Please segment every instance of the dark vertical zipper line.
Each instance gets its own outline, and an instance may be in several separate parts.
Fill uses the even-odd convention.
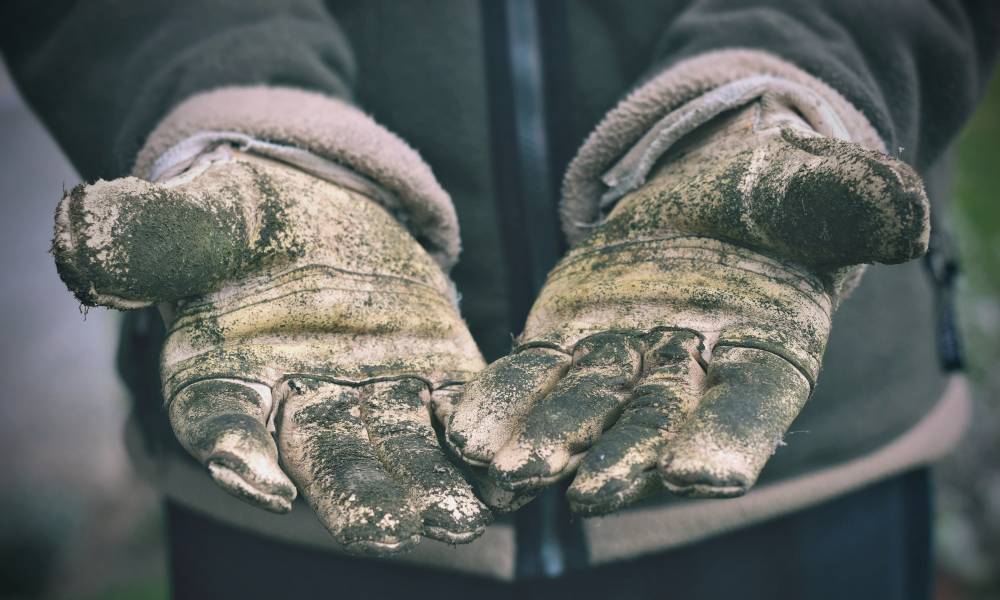
[[[509,311],[512,328],[520,332],[534,298],[544,281],[544,277],[559,256],[559,231],[549,172],[540,50],[537,44],[537,18],[532,0],[508,2],[497,0],[482,0],[481,7],[488,86],[492,160],[497,212],[504,240],[510,305]]]
[[[541,35],[540,40],[544,74],[543,82],[545,98],[546,121],[549,145],[550,184],[555,205],[559,206],[563,176],[569,163],[583,140],[573,129],[573,103],[572,92],[574,84],[570,61],[569,44],[569,30],[566,0],[545,0],[537,3]],[[561,257],[566,251],[567,247],[564,235],[560,235],[558,253]]]
[[[513,134],[514,106],[511,98],[512,78],[508,54],[506,50],[507,38],[506,6],[502,0],[481,0],[481,12],[487,89],[493,188],[503,247],[507,281],[508,316],[511,328],[519,333],[530,307],[532,292],[530,278],[524,277],[523,271],[529,267],[529,254],[523,239],[525,217],[521,205],[521,193],[519,165],[516,154],[516,141]]]
[[[558,226],[556,196],[551,184],[552,180],[549,148],[540,24],[536,0],[507,0],[507,16],[508,49],[513,85],[514,121],[518,160],[522,186],[521,190],[532,266],[530,273],[533,290],[537,293],[541,288],[548,272],[559,258],[560,230]]]
[[[573,81],[570,61],[567,4],[565,0],[534,0],[538,16],[539,44],[542,62],[545,124],[548,141],[549,191],[555,225],[560,231],[553,237],[557,256],[562,256],[567,251],[567,244],[560,225],[559,212],[563,174],[581,142],[573,132]],[[589,564],[589,551],[582,520],[571,513],[565,495],[572,478],[550,487],[548,499],[554,504],[555,513],[552,517],[553,532],[558,541],[566,571],[584,568]]]
[[[562,253],[563,245],[557,214],[558,176],[552,173],[553,158],[550,153],[544,80],[548,76],[542,54],[540,12],[536,0],[482,0],[480,4],[483,23],[484,54],[486,62],[494,185],[497,212],[503,237],[509,296],[510,325],[520,331],[548,272]],[[515,571],[518,578],[555,577],[587,560],[580,522],[571,520],[565,498],[565,485],[549,487],[534,501],[514,514],[517,548]]]

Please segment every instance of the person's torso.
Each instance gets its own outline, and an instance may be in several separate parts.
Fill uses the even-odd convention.
[[[519,333],[537,283],[564,245],[557,218],[558,184],[567,161],[602,116],[644,76],[652,63],[663,25],[685,8],[683,2],[508,2],[483,12],[484,3],[459,0],[400,2],[393,0],[330,0],[328,4],[351,44],[358,65],[355,100],[367,112],[418,150],[454,201],[460,222],[464,252],[452,275],[461,295],[461,310],[488,361],[498,358],[510,350],[512,336]],[[777,482],[862,457],[905,433],[930,411],[944,388],[945,379],[935,363],[932,293],[918,262],[900,266],[872,268],[854,294],[838,310],[817,389],[761,477],[759,486]],[[160,336],[154,326],[136,349],[134,336],[124,336],[123,368],[138,399],[158,404],[144,412],[166,421],[159,411],[155,368]],[[544,156],[545,168],[524,164],[525,158]],[[679,501],[664,495],[645,504],[671,504]],[[543,139],[544,152],[523,145]],[[173,452],[184,452],[174,443],[166,442]],[[541,251],[525,251],[535,244]]]

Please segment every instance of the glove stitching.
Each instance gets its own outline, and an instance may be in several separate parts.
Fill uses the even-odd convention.
[[[815,386],[815,379],[806,368],[793,358],[777,351],[773,347],[768,347],[764,344],[757,344],[750,342],[729,342],[721,341],[716,343],[713,349],[724,347],[753,349],[763,351],[778,357],[790,364],[794,368],[799,371],[808,383],[810,388],[810,396]]]
[[[761,258],[749,257],[745,260],[758,262],[764,265],[771,266],[794,278],[812,285],[816,290],[826,290],[819,282],[819,277],[810,273],[808,269],[789,261],[784,261],[766,254],[757,249],[742,245],[732,240],[725,240],[709,236],[686,234],[680,234],[675,236],[665,236],[647,237],[608,244],[583,251],[573,252],[550,272],[550,278],[558,278],[558,273],[567,269],[567,267],[590,255],[603,253],[607,251],[629,246],[677,240],[704,240],[725,243],[746,251],[752,252]],[[717,254],[728,254],[722,250],[692,244],[671,245],[670,249],[686,249],[701,250]],[[726,264],[720,261],[716,264]]]
[[[285,285],[307,278],[315,272],[335,273],[341,276],[363,279],[383,278],[395,280],[428,289],[439,294],[440,290],[425,282],[398,275],[360,272],[323,264],[296,265],[289,269],[273,274],[264,274],[250,279],[242,280],[239,285],[241,289],[252,289],[244,297],[256,294],[262,294]],[[184,306],[190,310],[199,310],[202,304],[213,305],[226,299],[212,296],[219,296],[223,290],[199,297]]]
[[[251,384],[257,384],[266,386],[271,389],[276,388],[282,384],[297,379],[310,379],[350,387],[361,387],[374,383],[412,379],[417,379],[424,383],[430,393],[452,386],[463,385],[473,378],[474,373],[469,373],[467,379],[463,380],[447,379],[441,384],[435,387],[431,381],[425,377],[413,374],[375,377],[358,380],[341,379],[335,377],[306,373],[288,373],[281,377],[274,385],[262,380],[240,377],[199,376],[179,386],[169,397],[164,399],[163,407],[167,409],[179,393],[194,384],[205,381],[216,381],[222,379]],[[173,380],[179,377],[181,373],[179,372],[171,376],[167,381]],[[163,387],[169,387],[166,383]]]
[[[823,285],[818,277],[806,275],[789,269],[795,268],[782,263],[773,264],[763,261],[756,261],[765,266],[773,266],[784,274],[797,281],[784,281],[796,287],[818,308],[825,312],[829,312],[828,308],[819,303],[811,294],[815,292],[830,295],[827,287]],[[654,241],[668,241],[674,239],[684,239],[690,236],[683,238],[665,238],[624,242],[610,246],[605,246],[576,256],[562,264],[551,272],[549,276],[549,282],[567,278],[570,274],[564,272],[568,266],[587,256],[629,245],[637,245]],[[713,261],[698,257],[672,256],[670,260],[719,265],[728,268],[758,275],[769,276],[775,276],[770,273],[763,273],[746,267],[730,264],[720,261]],[[719,251],[698,246],[671,246],[671,249],[682,249],[705,250],[711,253],[722,254]],[[797,282],[808,287],[805,291]],[[756,262],[754,258],[746,258],[750,262]],[[704,239],[715,240],[715,238],[702,238]]]
[[[241,304],[235,307],[220,311],[215,310],[210,306],[199,309],[199,312],[212,312],[208,316],[202,317],[186,312],[182,315],[177,317],[168,332],[169,335],[210,319],[214,319],[240,311],[250,307],[269,303],[300,294],[327,291],[346,291],[350,292],[363,291],[373,294],[379,294],[393,296],[410,296],[439,302],[451,308],[452,304],[440,298],[437,293],[427,294],[411,291],[384,291],[375,289],[367,290],[359,290],[358,288],[329,286],[305,288],[280,295]]]
[[[515,348],[513,353],[518,353],[529,348],[545,348],[555,350],[568,356],[572,357],[579,346],[587,340],[597,335],[614,334],[630,335],[643,338],[658,332],[687,332],[699,338],[701,344],[706,343],[706,335],[696,330],[684,327],[658,326],[647,330],[639,330],[607,329],[592,333],[578,340],[568,349],[552,343],[542,341],[526,343]],[[716,348],[727,347],[756,349],[767,352],[778,357],[787,362],[800,372],[810,385],[810,394],[815,387],[815,378],[810,374],[810,370],[791,357],[763,344],[757,344],[746,342],[717,341],[712,347],[713,353]],[[644,354],[640,358],[640,372],[645,372],[645,358]],[[701,365],[701,360],[698,356],[698,363],[705,369],[712,364],[710,359],[707,364]],[[644,353],[646,349],[646,339],[642,339]]]

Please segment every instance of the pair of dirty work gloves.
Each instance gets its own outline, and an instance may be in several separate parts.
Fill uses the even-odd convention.
[[[821,136],[789,109],[774,110],[758,102],[715,118],[661,158],[637,185],[611,201],[605,218],[553,268],[510,355],[486,366],[461,316],[449,278],[399,221],[364,193],[263,156],[223,147],[174,177],[152,183],[131,177],[79,186],[63,199],[57,211],[54,253],[62,279],[84,304],[132,309],[161,304],[169,318],[161,371],[169,420],[179,441],[226,491],[267,510],[286,513],[300,492],[328,530],[348,551],[378,555],[409,549],[424,536],[451,543],[471,542],[485,530],[494,510],[514,510],[554,481],[573,476],[566,500],[582,515],[607,514],[660,491],[710,498],[741,495],[751,486],[814,388],[836,306],[865,263],[900,263],[923,254],[929,238],[929,207],[918,176],[904,163],[847,141]]]

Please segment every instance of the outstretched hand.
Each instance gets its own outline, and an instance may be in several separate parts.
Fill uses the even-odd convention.
[[[388,212],[363,195],[270,160],[232,150],[203,161],[173,179],[155,184],[131,178],[78,187],[59,204],[53,252],[62,278],[84,304],[128,309],[164,303],[173,311],[160,369],[169,419],[180,443],[205,466],[215,482],[231,494],[273,512],[288,512],[299,490],[322,522],[349,552],[383,554],[411,548],[423,536],[454,543],[467,542],[481,535],[492,516],[444,454],[432,428],[430,410],[439,403],[450,407],[450,399],[484,363],[455,305],[449,280],[431,258]]]
[[[512,354],[493,363],[467,386],[447,424],[447,441],[469,464],[487,468],[497,486],[525,496],[575,472],[567,497],[573,509],[585,514],[607,514],[663,488],[684,495],[719,497],[741,495],[750,488],[815,386],[835,307],[865,262],[899,263],[923,254],[929,235],[929,207],[918,176],[904,163],[849,142],[821,137],[789,118],[770,128],[753,105],[706,128],[665,160],[643,187],[621,199],[607,219],[553,268]]]

